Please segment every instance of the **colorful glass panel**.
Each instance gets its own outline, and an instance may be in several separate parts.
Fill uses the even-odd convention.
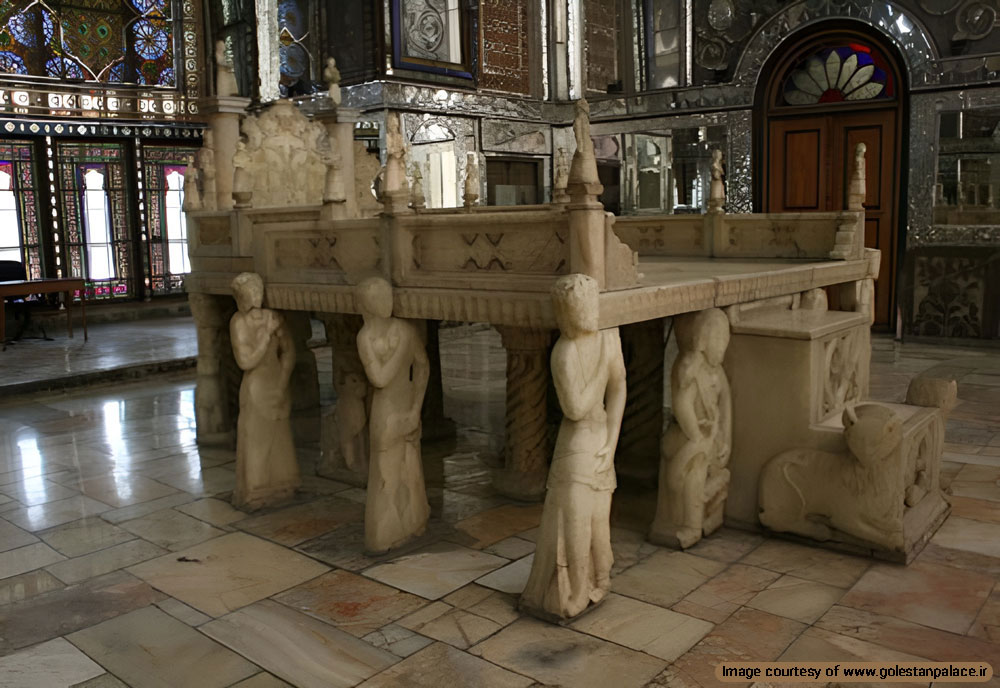
[[[893,98],[895,89],[891,69],[883,57],[871,47],[858,43],[823,48],[811,54],[793,66],[787,75],[779,98],[782,105],[809,105]]]
[[[150,283],[153,294],[177,293],[183,290],[183,271],[179,269],[172,271],[169,259],[167,224],[167,175],[174,170],[183,173],[189,160],[197,152],[196,148],[153,146],[143,146],[143,173],[146,216],[146,227]]]
[[[41,3],[36,0],[2,0],[0,4],[0,72],[67,79],[173,87],[177,85],[174,44],[173,0],[69,0]]]
[[[25,141],[6,140],[0,143],[0,161],[9,168],[12,178],[13,189],[17,203],[17,214],[26,271],[30,279],[39,279],[45,276],[41,260],[41,233],[39,227],[39,219],[40,215],[33,143]]]
[[[58,193],[62,219],[62,246],[69,257],[67,271],[70,276],[86,277],[87,297],[105,299],[134,296],[132,259],[133,239],[129,232],[129,218],[126,189],[125,157],[123,144],[78,142],[67,142],[56,144],[56,164],[58,171],[59,188]],[[98,169],[104,177],[111,248],[114,265],[114,277],[92,281],[87,263],[87,241],[84,216],[85,191],[84,176],[88,170]]]

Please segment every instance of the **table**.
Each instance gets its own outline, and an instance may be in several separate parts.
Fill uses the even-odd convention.
[[[5,301],[7,297],[35,294],[64,292],[66,296],[65,303],[67,317],[68,337],[73,338],[72,323],[72,316],[73,290],[79,290],[81,299],[82,322],[85,342],[88,338],[86,320],[84,282],[84,278],[55,278],[51,279],[0,281],[0,343],[5,342]]]

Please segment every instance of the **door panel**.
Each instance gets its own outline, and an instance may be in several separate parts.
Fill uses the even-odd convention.
[[[895,279],[898,191],[897,187],[896,109],[884,109],[770,120],[769,127],[767,170],[764,181],[764,212],[828,211],[846,209],[848,186],[854,159],[854,149],[859,142],[866,144],[865,246],[881,250],[880,276],[876,283],[875,304],[875,325],[885,327],[890,324]]]

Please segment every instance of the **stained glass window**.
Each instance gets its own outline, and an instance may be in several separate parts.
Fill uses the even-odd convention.
[[[62,221],[63,270],[67,275],[86,278],[88,296],[99,298],[127,297],[134,294],[132,252],[133,240],[129,230],[130,225],[125,185],[124,147],[120,144],[104,144],[66,141],[56,145],[56,163]]]
[[[175,66],[173,8],[174,0],[70,0],[42,2],[35,0],[4,0],[0,5],[0,72],[65,79],[171,87],[177,86]]]
[[[858,43],[824,48],[811,54],[793,66],[786,77],[779,99],[779,105],[808,105],[881,99],[892,99],[895,95],[891,69],[881,55],[871,47]]]
[[[143,174],[146,210],[146,228],[151,291],[155,294],[161,294],[182,291],[183,275],[190,270],[187,251],[186,222],[182,211],[183,197],[183,175],[190,156],[195,154],[196,148],[156,146],[143,146]]]
[[[280,68],[280,83],[283,95],[301,95],[311,91],[314,67],[312,53],[310,46],[312,39],[309,29],[312,12],[313,0],[278,0],[278,13]]]
[[[29,279],[43,278],[39,224],[38,201],[32,144],[28,142],[8,140],[0,143],[0,219],[0,259],[24,261]]]
[[[257,45],[255,7],[254,0],[213,0],[207,4],[211,14],[211,22],[214,32],[213,40],[224,40],[227,56],[233,65],[240,95],[249,97],[254,94],[258,78],[257,71]]]
[[[682,46],[681,7],[681,0],[645,0],[645,39],[648,88],[653,89],[673,87],[680,85],[681,55]]]

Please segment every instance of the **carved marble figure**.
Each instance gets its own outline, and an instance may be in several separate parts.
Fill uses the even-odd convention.
[[[370,436],[370,463],[365,515],[365,550],[370,553],[381,553],[402,545],[425,532],[430,510],[426,495],[420,449],[422,404],[429,377],[429,363],[419,332],[413,323],[392,316],[393,299],[391,286],[382,278],[374,277],[361,281],[356,290],[356,304],[365,321],[357,337],[359,355],[366,374],[374,390],[369,420]]]
[[[242,273],[233,280],[232,287],[238,308],[230,323],[230,335],[237,364],[244,372],[239,395],[240,408],[237,426],[236,486],[232,500],[237,507],[255,509],[291,496],[300,483],[299,472],[289,417],[291,406],[289,382],[295,362],[295,346],[280,313],[262,307],[264,281],[255,273]]]
[[[341,77],[339,70],[336,65],[336,60],[332,57],[328,57],[323,73],[323,77],[328,89],[329,97],[337,107],[341,104],[342,100],[341,90],[339,84]]]
[[[184,196],[183,209],[186,213],[202,209],[202,204],[201,193],[198,187],[199,175],[199,171],[196,166],[194,156],[189,156],[185,170],[184,176],[183,187]]]
[[[792,449],[778,455],[768,462],[761,474],[759,486],[760,522],[774,531],[794,533],[822,541],[831,539],[837,531],[889,549],[898,548],[903,538],[904,482],[901,470],[895,470],[903,435],[901,418],[890,408],[879,404],[865,403],[846,407],[842,416],[847,452],[833,453],[816,449]]]
[[[199,171],[199,176],[202,186],[201,190],[202,208],[207,209],[216,209],[216,179],[215,156],[213,145],[214,139],[211,128],[205,130],[202,147],[196,152],[196,165]]]
[[[403,136],[401,132],[400,116],[398,112],[389,112],[386,116],[386,159],[381,195],[383,199],[390,193],[405,190],[408,197],[409,193],[405,188],[405,158],[406,150]]]
[[[675,323],[679,353],[671,373],[671,395],[675,420],[664,435],[662,444],[657,509],[649,534],[650,541],[686,549],[722,525],[724,507],[729,485],[728,461],[732,443],[732,417],[730,388],[722,363],[730,339],[728,318],[720,309],[709,309],[701,312],[677,316]]]
[[[421,172],[420,165],[417,163],[412,166],[411,202],[410,206],[415,209],[423,209],[426,205],[425,195],[422,183],[423,176]]]
[[[564,203],[569,201],[569,197],[567,193],[567,189],[569,178],[569,162],[567,152],[565,148],[560,147],[556,154],[554,163],[553,186],[553,201],[557,203]]]
[[[233,67],[226,54],[225,45],[224,41],[218,40],[215,45],[216,79],[216,95],[221,97],[238,96],[238,87]]]
[[[612,494],[616,486],[614,459],[626,399],[625,370],[618,328],[598,330],[599,303],[597,282],[589,277],[575,273],[559,279],[553,290],[553,304],[561,335],[551,354],[551,369],[563,416],[548,477],[547,490],[534,562],[519,605],[526,611],[549,620],[565,620],[584,612],[590,605],[602,602],[609,590],[613,556],[610,539],[610,511]]]
[[[253,191],[253,180],[250,168],[251,159],[244,141],[239,141],[233,159],[234,174],[233,179],[233,196],[236,208],[248,207],[251,203]]]
[[[463,189],[463,202],[466,208],[471,207],[476,204],[479,198],[480,186],[480,181],[477,152],[472,151],[467,152],[466,172]]]
[[[723,180],[724,171],[721,150],[715,149],[712,154],[710,191],[708,204],[709,208],[709,212],[721,213],[725,204],[725,188]]]
[[[576,141],[576,147],[570,168],[569,177],[571,182],[587,184],[599,184],[594,146],[590,135],[589,104],[585,99],[575,100],[575,113],[573,127],[574,134]]]
[[[359,372],[345,371],[337,387],[338,396],[334,414],[339,448],[347,468],[353,472],[360,474],[369,472],[369,464],[368,407],[367,409],[368,383]]]

